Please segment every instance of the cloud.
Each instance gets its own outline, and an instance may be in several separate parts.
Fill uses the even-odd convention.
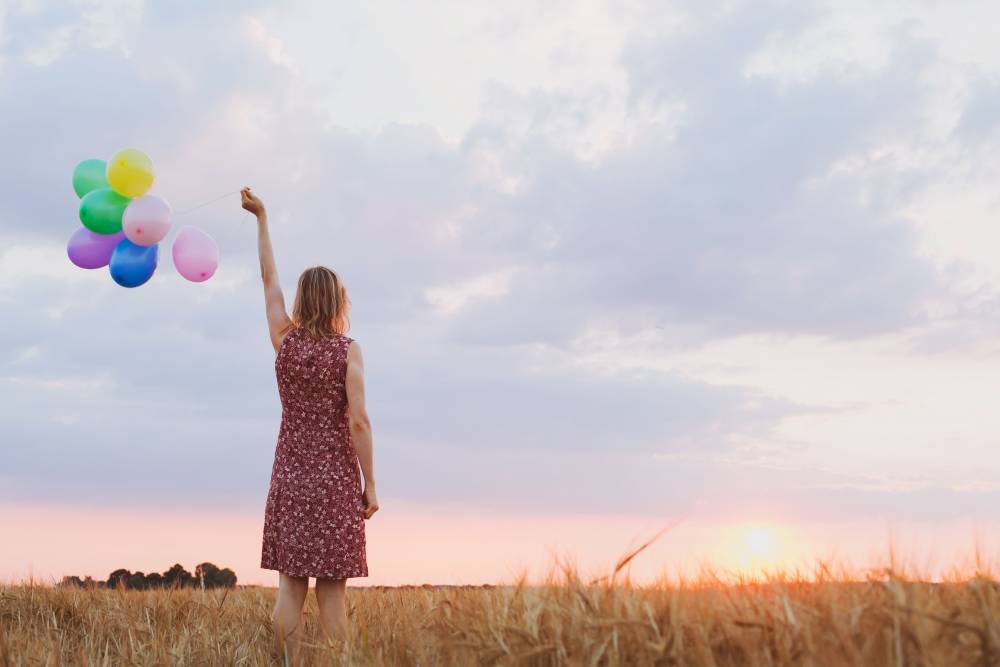
[[[20,245],[8,248],[0,252],[0,298],[13,299],[12,291],[25,282],[42,278],[46,278],[65,283],[80,282],[83,278],[81,272],[77,271],[74,266],[66,262],[66,247],[50,244],[45,246],[36,246]]]
[[[966,59],[893,12],[855,33],[851,18],[822,5],[732,3],[718,12],[693,3],[632,8],[609,21],[600,3],[455,8],[457,30],[442,31],[435,11],[332,5],[297,14],[271,4],[214,3],[209,6],[144,5],[101,39],[108,14],[71,9],[7,13],[0,74],[0,122],[17,172],[0,182],[0,268],[3,428],[0,468],[10,500],[76,499],[105,504],[205,503],[257,508],[267,478],[279,414],[257,274],[253,223],[226,194],[249,182],[265,197],[287,300],[301,267],[322,262],[338,268],[353,295],[355,336],[365,348],[382,483],[395,494],[425,500],[616,512],[721,512],[749,505],[823,514],[853,511],[966,512],[993,490],[958,491],[966,472],[926,480],[898,442],[885,445],[876,465],[889,481],[875,489],[862,472],[877,429],[900,418],[872,404],[907,397],[912,427],[978,446],[968,431],[947,425],[948,414],[973,414],[950,402],[930,417],[913,412],[912,373],[881,385],[867,343],[918,330],[913,339],[982,340],[993,281],[987,272],[965,286],[947,268],[957,255],[982,266],[990,209],[981,204],[976,238],[927,243],[951,195],[967,185],[943,179],[957,163],[966,175],[985,165],[980,186],[994,173],[986,151],[956,154],[942,108],[941,63]],[[121,290],[103,272],[71,268],[61,248],[77,223],[69,176],[78,159],[105,156],[125,144],[146,148],[158,167],[156,191],[171,200],[180,224],[198,224],[215,235],[224,256],[218,274],[206,285],[187,284],[170,267],[167,239],[155,279],[138,290]],[[963,137],[988,136],[989,77],[972,78]],[[909,346],[897,365],[952,382],[964,367],[915,364],[918,348]],[[847,407],[853,381],[877,386]],[[804,437],[817,427],[852,441]],[[957,312],[965,317],[946,332],[935,325]],[[820,355],[832,347],[839,364],[827,370]],[[920,462],[934,460],[930,442],[922,440]],[[824,468],[819,446],[843,466]],[[859,44],[848,59],[833,46]],[[870,370],[850,363],[852,353],[869,361]],[[971,342],[955,353],[975,357]]]
[[[425,292],[428,302],[439,312],[445,315],[449,315],[458,311],[470,300],[483,297],[499,296],[507,293],[513,270],[508,270],[484,274],[461,283],[441,285],[429,288]]]

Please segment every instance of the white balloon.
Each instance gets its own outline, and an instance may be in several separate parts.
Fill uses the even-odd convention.
[[[125,209],[122,218],[122,228],[129,240],[138,245],[148,246],[156,244],[166,236],[170,229],[171,208],[165,200],[155,195],[143,195],[132,200]]]

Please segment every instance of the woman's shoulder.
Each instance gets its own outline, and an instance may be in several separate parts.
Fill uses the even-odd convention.
[[[344,334],[340,333],[334,333],[323,337],[327,342],[336,346],[345,348],[349,347],[351,343],[355,342],[355,339]]]
[[[339,346],[345,358],[349,358],[358,355],[360,352],[360,346],[356,339],[345,334],[339,334],[340,344]]]
[[[336,355],[345,365],[348,364],[355,348],[355,342],[353,338],[341,333],[330,337],[335,341],[333,344],[337,350]]]
[[[294,325],[290,325],[283,333],[278,347],[276,353],[279,357],[282,350],[286,347],[286,343],[288,343],[297,336],[298,327]]]

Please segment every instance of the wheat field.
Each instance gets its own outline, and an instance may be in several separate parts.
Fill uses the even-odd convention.
[[[888,569],[873,571],[858,581],[821,564],[807,576],[772,575],[758,580],[724,581],[709,571],[695,579],[638,586],[619,576],[584,582],[572,567],[564,566],[543,583],[490,587],[351,588],[348,595],[351,635],[343,644],[326,642],[319,631],[314,597],[310,594],[306,609],[304,645],[295,665],[816,665],[977,665],[1000,665],[1000,585],[989,572],[934,583]],[[62,588],[29,581],[0,587],[0,665],[266,665],[287,662],[274,647],[269,620],[276,589],[257,587],[211,590],[185,589],[150,591]]]

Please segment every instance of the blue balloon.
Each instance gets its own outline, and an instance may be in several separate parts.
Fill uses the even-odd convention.
[[[117,245],[112,252],[109,263],[109,268],[113,280],[121,286],[129,288],[137,287],[148,281],[155,271],[158,261],[158,244],[147,246],[140,246],[124,237]]]

